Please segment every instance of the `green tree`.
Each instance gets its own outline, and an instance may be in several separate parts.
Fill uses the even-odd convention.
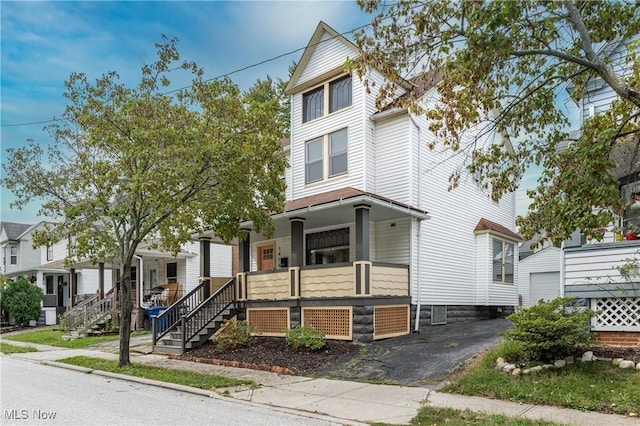
[[[533,165],[542,167],[544,172],[537,188],[529,193],[533,201],[526,218],[518,218],[521,231],[527,239],[540,229],[545,231],[541,240],[551,239],[556,243],[566,238],[578,227],[588,232],[607,225],[624,204],[612,169],[625,152],[637,153],[640,109],[640,65],[635,44],[629,41],[640,32],[640,17],[636,1],[477,1],[457,0],[427,1],[401,0],[389,6],[379,0],[356,0],[365,11],[376,14],[370,33],[363,30],[354,37],[363,54],[352,62],[370,87],[375,84],[369,77],[370,68],[376,69],[392,82],[380,89],[378,101],[384,107],[401,88],[409,93],[396,102],[432,119],[431,129],[451,149],[467,156],[468,172],[481,174],[483,184],[497,196],[516,189],[524,172]],[[579,100],[587,94],[587,81],[601,80],[619,96],[611,111],[588,121],[579,139],[573,141],[567,149],[558,149],[560,143],[567,140],[568,117],[557,97],[569,87],[574,100]],[[440,96],[438,105],[427,110],[420,102],[420,85],[412,82],[434,78]],[[626,43],[628,75],[613,66],[608,56],[615,43]],[[502,146],[486,146],[487,135],[495,132],[505,134],[517,142],[513,152]],[[465,131],[476,126],[483,129],[474,137],[465,140]],[[459,169],[452,176],[454,187],[461,174]],[[637,161],[626,164],[638,171]]]
[[[33,320],[37,320],[40,315],[41,309],[41,302],[44,297],[43,290],[33,284],[23,277],[19,277],[14,281],[8,281],[0,284],[0,305],[2,310],[6,312],[8,316],[14,320],[16,325],[23,325]]]
[[[73,73],[66,84],[68,104],[63,119],[49,128],[57,144],[48,147],[48,157],[45,162],[43,149],[33,141],[20,149],[10,150],[3,183],[18,196],[15,206],[20,207],[33,197],[44,199],[40,214],[51,217],[55,223],[33,237],[36,244],[48,244],[72,236],[69,260],[113,261],[119,268],[122,281],[119,290],[120,330],[120,367],[129,364],[129,341],[132,306],[130,299],[130,269],[136,248],[144,242],[173,253],[195,232],[210,230],[226,240],[246,234],[240,227],[241,221],[252,221],[254,229],[268,234],[274,230],[270,212],[283,210],[284,184],[281,177],[287,167],[280,140],[284,132],[277,117],[280,112],[278,103],[254,99],[244,93],[228,79],[204,81],[202,69],[192,62],[180,62],[176,39],[164,39],[157,44],[158,58],[155,63],[142,65],[140,82],[132,88],[119,83],[117,72],[109,72],[91,84],[83,73]],[[192,81],[190,86],[172,91],[169,78],[185,72]]]

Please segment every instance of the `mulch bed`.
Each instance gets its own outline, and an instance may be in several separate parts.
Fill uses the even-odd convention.
[[[620,358],[632,361],[637,364],[640,363],[640,346],[630,347],[618,347],[603,345],[591,345],[588,350],[592,351],[596,357],[613,358],[611,359]]]
[[[284,374],[308,376],[316,374],[330,365],[339,361],[343,358],[360,350],[362,346],[351,342],[328,340],[325,347],[321,350],[309,352],[299,352],[287,345],[284,338],[270,337],[256,337],[250,346],[242,346],[235,350],[221,351],[210,341],[202,346],[183,355],[173,355],[172,358],[190,361],[262,370]]]

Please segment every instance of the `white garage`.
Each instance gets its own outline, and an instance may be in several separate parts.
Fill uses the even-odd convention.
[[[520,261],[518,271],[518,292],[522,307],[528,307],[537,304],[539,299],[550,300],[560,296],[560,258],[561,252],[559,248],[553,247],[548,247]]]

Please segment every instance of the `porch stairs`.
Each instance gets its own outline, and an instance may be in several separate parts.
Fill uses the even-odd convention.
[[[86,334],[92,331],[103,329],[111,317],[114,304],[114,292],[110,291],[103,299],[99,299],[97,294],[85,300],[64,313],[62,321],[66,325],[66,329],[72,332],[76,332],[80,334]]]
[[[225,320],[231,319],[235,314],[234,297],[234,279],[231,279],[211,296],[206,297],[205,286],[209,287],[209,281],[205,281],[180,299],[152,320],[152,336],[153,352],[160,353],[167,353],[182,354],[189,350],[197,348],[206,342],[215,332],[219,330]]]

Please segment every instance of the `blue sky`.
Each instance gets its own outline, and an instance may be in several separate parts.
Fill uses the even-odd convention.
[[[196,62],[205,69],[205,78],[212,78],[306,46],[319,21],[323,20],[340,33],[371,22],[371,17],[360,10],[354,1],[267,1],[113,2],[16,2],[3,0],[0,5],[1,21],[1,155],[4,164],[7,148],[21,146],[30,138],[44,145],[52,142],[41,124],[15,126],[15,124],[47,121],[63,113],[66,103],[63,97],[64,82],[72,72],[84,72],[92,79],[112,70],[118,71],[122,82],[134,84],[138,81],[141,63],[155,60],[155,43],[161,41],[161,34],[180,39],[178,46],[182,59]],[[301,57],[301,51],[230,76],[244,90],[257,80],[268,75],[285,79],[288,75],[288,66]],[[10,192],[2,188],[2,220],[29,223],[38,222],[38,202],[21,211],[11,210],[9,204],[13,198]]]
[[[23,145],[30,138],[45,146],[53,141],[43,129],[46,124],[19,125],[25,123],[40,123],[61,115],[65,109],[64,82],[72,72],[85,72],[92,80],[111,70],[117,70],[122,82],[137,84],[141,64],[155,60],[155,43],[161,40],[161,34],[180,39],[178,47],[183,59],[196,62],[205,69],[205,78],[212,78],[305,47],[320,19],[341,33],[371,22],[372,18],[357,7],[354,0],[334,1],[257,1],[111,2],[104,1],[66,2],[51,1],[41,2],[3,0],[0,4],[1,74],[1,156],[4,164],[7,148]],[[285,79],[288,74],[288,66],[302,55],[300,51],[232,75],[231,79],[245,89],[258,79],[269,75]],[[35,201],[22,211],[8,208],[14,196],[3,187],[1,193],[1,220],[30,223],[43,219],[37,215],[39,204]],[[534,186],[538,175],[535,171],[524,177],[522,188]],[[517,196],[520,214],[528,202],[523,190]]]

